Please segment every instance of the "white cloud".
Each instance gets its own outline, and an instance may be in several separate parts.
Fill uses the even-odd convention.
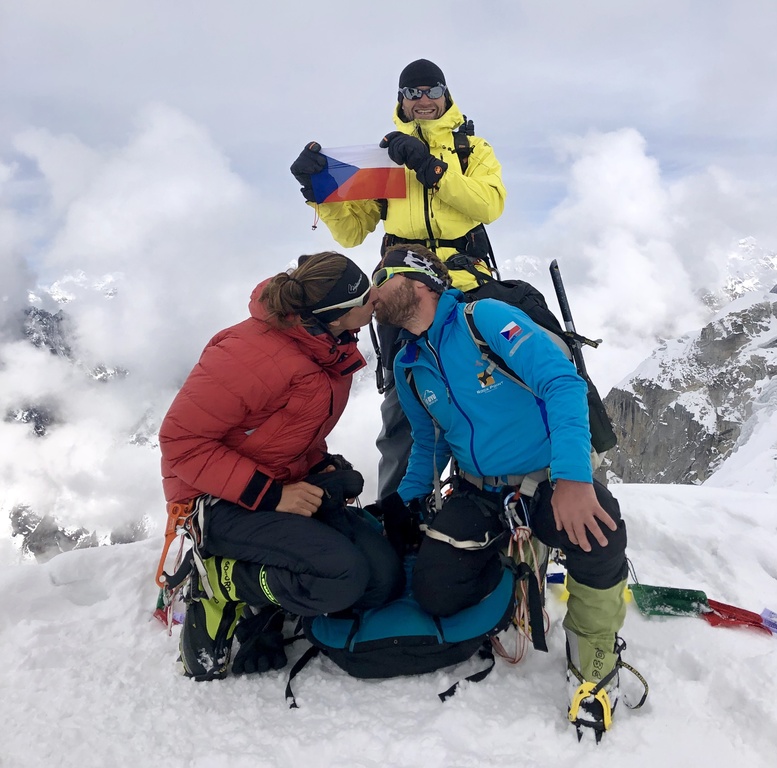
[[[23,249],[23,224],[18,213],[9,205],[4,203],[6,189],[12,183],[15,170],[12,165],[0,162],[0,341],[18,338],[21,328],[22,313],[27,304],[27,291],[34,286],[34,278]]]
[[[13,144],[17,151],[35,161],[46,180],[46,188],[51,200],[54,215],[61,215],[70,203],[87,188],[99,164],[99,153],[88,147],[74,135],[54,135],[42,128],[28,128],[15,137]]]
[[[588,336],[606,341],[597,351],[589,351],[585,357],[600,388],[606,392],[651,352],[658,338],[674,336],[705,324],[710,312],[700,299],[704,292],[720,287],[728,259],[745,232],[758,232],[764,239],[764,246],[777,243],[772,214],[776,200],[767,189],[754,182],[744,182],[714,166],[702,172],[670,181],[642,135],[632,127],[606,133],[596,132],[560,139],[557,145],[561,162],[566,164],[568,175],[566,195],[538,230],[527,235],[543,262],[558,259],[578,330]],[[553,291],[543,274],[538,277],[545,294],[552,298]]]
[[[121,366],[153,387],[169,379],[172,368],[180,378],[193,363],[195,354],[221,325],[244,317],[251,288],[279,261],[276,252],[264,242],[263,227],[273,230],[272,205],[247,186],[229,167],[229,163],[200,126],[177,111],[161,105],[151,105],[142,111],[136,131],[124,147],[101,151],[39,132],[24,135],[17,144],[35,160],[63,210],[40,257],[41,270],[58,281],[74,299],[66,308],[75,325],[77,350],[90,362]],[[89,170],[63,192],[64,184],[85,155],[90,159]],[[105,286],[108,281],[112,298],[94,286]]]
[[[2,346],[0,361],[0,484],[3,489],[0,506],[6,513],[17,504],[28,504],[35,510],[54,514],[67,524],[95,526],[104,534],[124,523],[152,513],[161,500],[158,481],[158,458],[150,448],[129,444],[129,436],[140,420],[138,397],[128,380],[108,384],[95,381],[68,360],[22,342]],[[52,419],[44,438],[33,434],[32,424],[6,419],[22,407],[46,408]]]
[[[656,160],[648,155],[645,139],[632,128],[604,134],[593,132],[583,137],[569,137],[558,146],[570,163],[568,193],[562,203],[553,210],[541,230],[538,249],[549,259],[557,259],[568,290],[570,303],[578,330],[589,337],[606,339],[601,349],[586,356],[604,392],[650,351],[656,337],[697,323],[702,314],[689,277],[673,244],[675,221],[668,190]]]

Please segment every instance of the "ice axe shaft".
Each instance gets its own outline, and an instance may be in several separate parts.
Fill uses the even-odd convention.
[[[557,260],[555,258],[551,263],[549,268],[550,274],[566,331],[572,334],[571,339],[570,347],[575,365],[581,376],[586,376],[587,372],[583,356],[580,342],[575,338],[577,334],[563,281],[561,275]]]

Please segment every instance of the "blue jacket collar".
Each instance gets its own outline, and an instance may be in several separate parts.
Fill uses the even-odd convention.
[[[411,363],[418,357],[414,342],[425,336],[433,346],[437,347],[441,339],[445,327],[454,321],[458,306],[465,301],[464,294],[457,289],[451,288],[441,294],[432,324],[429,329],[419,336],[413,334],[406,330],[401,331],[399,339],[409,341],[405,346],[405,352],[401,358],[401,363]]]
[[[457,289],[452,288],[443,292],[440,297],[433,322],[426,334],[430,341],[436,346],[439,342],[442,336],[444,328],[454,320],[458,306],[464,301],[464,294]]]

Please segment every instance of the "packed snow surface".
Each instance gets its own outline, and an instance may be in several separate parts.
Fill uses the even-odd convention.
[[[777,675],[777,638],[746,629],[714,628],[699,618],[644,617],[631,602],[623,634],[629,645],[624,657],[648,679],[651,694],[642,710],[617,709],[613,728],[599,746],[579,742],[567,720],[563,656],[563,592],[561,586],[549,586],[548,608],[552,619],[548,655],[532,651],[518,667],[499,660],[493,673],[480,684],[464,684],[453,698],[442,704],[436,694],[478,667],[474,661],[428,675],[384,681],[353,680],[323,657],[313,661],[293,683],[299,708],[291,711],[284,700],[287,670],[196,684],[176,674],[177,627],[171,639],[151,614],[158,594],[152,579],[162,543],[159,538],[138,543],[68,552],[43,565],[24,563],[0,568],[4,610],[0,614],[0,723],[0,765],[4,768],[75,766],[180,766],[246,768],[298,766],[352,768],[477,768],[485,765],[664,767],[696,765],[774,767],[777,750],[777,708],[773,705]],[[622,485],[615,488],[629,526],[629,553],[641,583],[700,589],[710,598],[759,612],[765,607],[777,610],[777,513],[773,495],[703,487]],[[636,699],[641,686],[625,672],[621,689]],[[303,653],[305,641],[291,646],[291,661]]]

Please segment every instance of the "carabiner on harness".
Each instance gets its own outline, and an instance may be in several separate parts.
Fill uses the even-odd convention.
[[[530,527],[530,514],[526,499],[520,492],[512,491],[503,500],[504,518],[514,538],[518,528],[526,528]]]

